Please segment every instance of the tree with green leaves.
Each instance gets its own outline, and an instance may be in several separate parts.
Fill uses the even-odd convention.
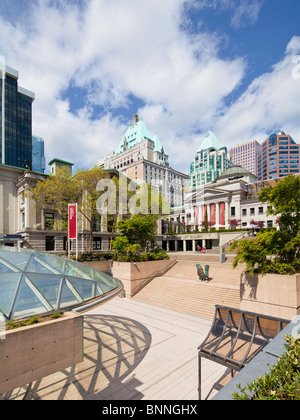
[[[278,219],[281,230],[287,231],[292,237],[296,237],[300,230],[300,176],[288,175],[279,182],[273,187],[264,187],[259,195],[259,200],[269,204],[268,215],[279,215]]]
[[[259,200],[268,204],[268,215],[278,215],[280,230],[263,230],[259,232],[254,240],[246,239],[240,242],[234,241],[231,250],[236,250],[236,255],[233,265],[235,267],[241,262],[246,263],[246,268],[252,276],[255,271],[262,273],[270,273],[291,274],[300,271],[300,176],[289,175],[281,180],[274,186],[267,187],[262,189],[258,196]]]
[[[44,180],[38,182],[36,186],[31,189],[30,194],[36,203],[36,207],[43,209],[50,208],[58,212],[61,217],[61,222],[58,228],[62,230],[66,230],[68,225],[68,204],[78,204],[78,211],[87,222],[90,234],[89,249],[90,253],[92,249],[93,233],[93,222],[98,215],[97,206],[97,201],[102,193],[97,188],[98,182],[102,179],[109,177],[109,173],[97,167],[90,169],[77,171],[75,175],[71,177],[69,171],[63,168],[57,171],[55,176],[51,175]]]
[[[155,230],[156,226],[157,218],[152,215],[148,214],[149,215],[135,215],[131,218],[126,220],[122,220],[118,222],[117,228],[121,235],[121,236],[126,237],[131,245],[138,243],[142,249],[146,249],[149,245],[149,243],[156,242],[156,234]]]
[[[78,190],[76,185],[73,181],[68,170],[63,168],[57,170],[56,176],[51,175],[42,181],[38,181],[35,187],[32,188],[29,193],[30,197],[34,200],[37,208],[42,209],[48,208],[58,212],[61,218],[59,221],[56,221],[57,229],[62,230],[66,230],[68,225],[68,204],[77,202],[78,198]]]
[[[112,241],[112,247],[116,252],[115,259],[129,262],[134,261],[151,261],[164,259],[168,259],[169,257],[165,251],[156,247],[155,226],[156,228],[157,217],[150,215],[144,215],[138,214],[129,219],[119,221],[117,228],[121,234]]]
[[[89,245],[89,253],[92,249],[93,235],[93,223],[95,219],[99,214],[97,208],[97,204],[98,200],[102,193],[102,191],[99,191],[97,187],[100,180],[107,179],[109,178],[109,173],[106,171],[96,166],[94,168],[85,170],[81,170],[77,171],[73,177],[73,180],[79,192],[77,204],[78,204],[78,210],[82,215],[87,222],[89,227],[90,236]]]

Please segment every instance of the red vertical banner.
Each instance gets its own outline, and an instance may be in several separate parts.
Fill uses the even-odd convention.
[[[69,204],[68,207],[68,233],[69,239],[77,239],[77,204]]]
[[[225,203],[220,203],[220,225],[225,226]]]
[[[217,205],[213,204],[211,206],[211,226],[214,226],[216,223],[216,206]]]
[[[207,207],[205,204],[203,207],[203,222],[205,222],[205,217],[207,209]]]

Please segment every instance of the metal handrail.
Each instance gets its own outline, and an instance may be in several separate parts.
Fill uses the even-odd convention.
[[[145,282],[150,281],[150,280],[163,275],[171,268],[176,264],[177,260],[177,258],[176,257],[172,257],[171,261],[164,269],[156,271],[142,281],[142,283],[141,283],[133,289],[132,294],[132,295],[139,289],[143,287]]]
[[[73,311],[81,313],[91,309],[94,307],[98,306],[108,301],[114,297],[119,294],[124,290],[124,286],[123,283],[121,283],[118,288],[113,291],[113,292],[99,298],[100,299],[93,300],[93,301],[82,306],[73,308]]]

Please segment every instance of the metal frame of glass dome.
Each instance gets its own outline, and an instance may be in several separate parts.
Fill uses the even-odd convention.
[[[54,255],[32,250],[18,250],[14,248],[0,247],[0,314],[7,320],[24,318],[34,315],[63,310],[74,309],[83,312],[108,300],[122,292],[124,287],[121,281],[107,274],[71,260]]]

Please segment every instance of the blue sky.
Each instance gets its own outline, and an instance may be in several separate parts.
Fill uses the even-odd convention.
[[[229,148],[237,144],[256,139],[261,142],[277,129],[285,130],[300,144],[300,81],[298,69],[300,62],[300,0],[53,0],[0,0],[0,56],[5,57],[6,63],[19,71],[19,84],[37,94],[33,109],[33,133],[44,138],[47,161],[55,157],[74,162],[76,168],[92,167],[101,158],[117,149],[135,112],[142,116],[151,134],[157,133],[167,153],[172,167],[187,172],[191,161],[207,130],[213,130],[221,143]]]

